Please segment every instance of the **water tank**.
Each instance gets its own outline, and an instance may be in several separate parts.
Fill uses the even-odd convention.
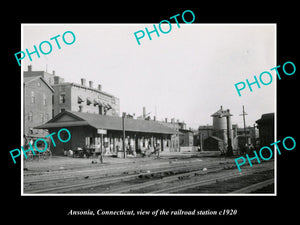
[[[219,130],[226,129],[227,129],[227,126],[226,117],[221,117],[221,118],[217,116],[214,116],[213,119],[213,129]]]

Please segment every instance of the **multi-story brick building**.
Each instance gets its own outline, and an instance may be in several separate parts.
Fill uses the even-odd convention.
[[[44,71],[32,71],[32,67],[30,64],[28,67],[28,71],[24,71],[23,75],[25,76],[23,77],[34,77],[41,76],[48,84],[52,85],[54,84],[54,80],[57,79],[61,79],[60,82],[64,82],[62,81],[64,80],[57,76],[55,76],[55,72],[54,70],[52,74]]]
[[[44,71],[32,71],[32,67],[30,64],[28,67],[28,71],[24,71],[24,78],[29,79],[27,80],[37,77],[41,77],[44,81],[50,85],[54,92],[53,94],[51,118],[52,118],[56,115],[62,111],[66,110],[78,112],[82,112],[93,113],[103,115],[115,116],[119,116],[120,112],[119,99],[116,97],[103,91],[102,92],[102,87],[99,83],[97,88],[93,88],[93,82],[89,80],[89,84],[87,87],[85,78],[81,78],[81,84],[78,84],[70,82],[65,82],[63,78],[55,75],[55,70],[52,74]]]
[[[54,106],[54,116],[62,111],[67,110],[77,112],[82,112],[98,114],[102,115],[119,116],[119,99],[110,94],[102,91],[100,83],[97,88],[93,88],[93,82],[89,80],[89,86],[86,85],[86,80],[82,78],[81,80],[81,84],[72,83],[68,82],[59,82],[59,80],[55,80],[52,86],[54,90],[54,100],[53,98]]]
[[[24,77],[23,101],[23,129],[24,135],[31,137],[41,137],[46,136],[49,132],[42,130],[33,128],[37,126],[43,124],[52,118],[52,98],[54,90],[45,80],[42,76],[38,75],[39,76]]]

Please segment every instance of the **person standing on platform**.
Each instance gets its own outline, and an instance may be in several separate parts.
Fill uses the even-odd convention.
[[[161,148],[160,145],[159,141],[156,145],[155,150],[157,153],[157,158],[160,158],[160,151]]]

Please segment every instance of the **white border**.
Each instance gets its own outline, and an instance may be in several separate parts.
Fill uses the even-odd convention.
[[[261,194],[257,193],[251,194],[237,194],[239,193],[233,194],[99,194],[95,193],[91,194],[90,193],[82,194],[54,194],[50,193],[46,194],[36,194],[24,193],[23,170],[24,163],[23,162],[23,157],[21,157],[21,196],[277,196],[277,151],[274,158],[274,193],[268,194]],[[275,26],[275,47],[274,45],[275,52],[274,57],[275,67],[277,64],[277,23],[258,23],[260,24],[252,23],[220,23],[222,24],[216,23],[205,23],[203,24],[195,23],[192,25],[211,26],[229,25],[236,26],[249,26],[253,25],[258,26]],[[85,23],[67,23],[61,24],[57,23],[41,23],[37,24],[25,23],[21,23],[21,49],[24,49],[23,42],[23,38],[24,36],[23,31],[23,27],[26,25],[35,26],[39,26],[43,25],[48,26],[56,25],[54,26],[77,25],[87,26],[104,25],[112,26],[117,25],[142,25],[140,24],[136,24],[132,23],[128,24],[116,24],[118,23],[113,24],[99,23],[95,24]],[[23,99],[23,64],[21,60],[21,144],[23,144],[23,106],[24,108]],[[274,142],[277,141],[277,79],[273,79],[275,80],[275,86],[274,90],[275,94],[274,131]]]

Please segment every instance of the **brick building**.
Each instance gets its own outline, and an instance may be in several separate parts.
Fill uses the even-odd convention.
[[[37,126],[43,124],[52,118],[52,98],[54,91],[52,87],[45,80],[43,77],[38,75],[36,76],[24,77],[24,81],[23,98],[23,133],[28,137],[42,137],[46,136],[49,132],[41,130],[35,129],[33,128]]]
[[[56,79],[60,79],[61,83],[63,80],[63,79],[57,76],[55,76],[55,72],[54,70],[52,74],[44,71],[32,71],[32,67],[30,64],[28,67],[28,71],[24,71],[23,74],[24,77],[37,77],[39,76],[43,78],[48,84],[53,85],[55,80]]]
[[[120,112],[119,99],[116,97],[103,91],[102,92],[102,87],[99,83],[96,89],[93,86],[93,82],[89,80],[89,85],[86,85],[86,79],[82,78],[81,80],[81,84],[78,84],[70,82],[65,82],[63,78],[59,76],[55,75],[55,71],[50,73],[43,71],[32,71],[32,67],[30,64],[28,67],[28,71],[24,71],[24,78],[28,79],[32,79],[36,77],[40,77],[47,83],[48,83],[53,90],[52,109],[51,118],[53,117],[62,111],[67,110],[78,112],[82,112],[93,113],[102,115],[119,116]]]
[[[119,116],[120,112],[119,99],[110,94],[103,92],[100,83],[97,88],[93,88],[93,82],[89,80],[89,85],[86,85],[86,80],[82,78],[81,80],[81,84],[72,83],[68,82],[60,82],[59,80],[55,80],[52,86],[54,90],[54,100],[53,98],[54,106],[54,116],[62,111],[67,110],[77,112],[84,112],[97,114],[104,115],[115,116]]]

